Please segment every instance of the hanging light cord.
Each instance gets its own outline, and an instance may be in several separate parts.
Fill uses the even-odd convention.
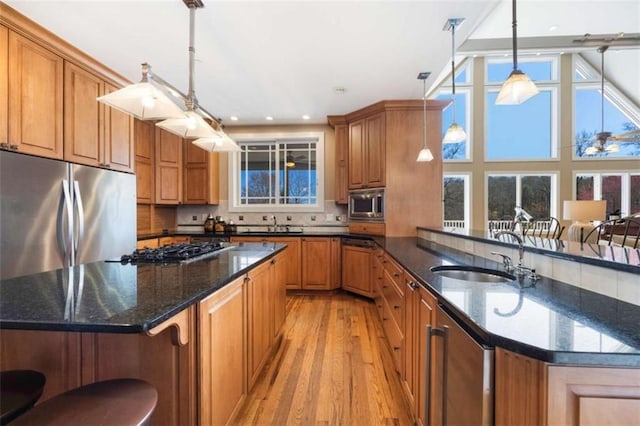
[[[452,108],[452,116],[453,118],[452,122],[455,123],[456,119],[455,120],[456,114],[456,101],[455,78],[455,30],[456,26],[455,24],[451,26],[452,38],[452,56],[451,60],[452,78],[452,93],[453,97]]]
[[[424,148],[427,148],[426,138],[426,134],[427,124],[426,126],[427,118],[426,96],[426,79],[427,78],[423,79],[423,140]]]
[[[195,36],[195,15],[196,7],[189,6],[189,78],[189,83],[188,91],[187,108],[192,111],[197,103],[197,100],[195,94],[194,84],[195,52],[194,42]]]
[[[608,47],[609,46],[603,46],[598,49],[601,54],[601,133],[605,132],[604,131],[604,98],[605,94],[604,89],[605,69],[604,54]]]
[[[516,0],[512,0],[512,31],[513,53],[513,69],[514,71],[518,69],[517,48],[517,33],[516,4]]]

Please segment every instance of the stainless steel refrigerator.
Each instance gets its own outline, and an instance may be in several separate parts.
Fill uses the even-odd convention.
[[[96,261],[117,258],[136,249],[136,175],[0,150],[0,278],[3,279]]]

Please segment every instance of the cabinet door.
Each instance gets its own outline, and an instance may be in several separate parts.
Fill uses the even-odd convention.
[[[533,426],[544,424],[543,415],[545,411],[543,393],[543,382],[544,362],[496,347],[495,356],[495,426],[519,425],[526,426]]]
[[[354,189],[363,188],[365,184],[365,169],[366,165],[364,160],[365,140],[365,120],[360,120],[350,124],[349,125],[348,158],[348,185],[349,189]]]
[[[610,368],[559,366],[552,365],[547,367],[547,396],[546,424],[551,425],[557,424],[587,426],[604,425],[639,425],[640,413],[640,368]]]
[[[245,352],[245,329],[244,278],[239,278],[218,292],[202,301],[199,306],[200,376],[200,425],[218,425],[227,424],[239,408],[247,394],[245,375],[246,371]]]
[[[404,365],[402,379],[404,387],[414,414],[417,413],[418,378],[418,367],[419,349],[417,345],[418,341],[417,331],[419,330],[418,323],[418,309],[420,301],[417,281],[405,271],[404,276],[405,283],[404,296],[404,313],[405,317],[404,322],[404,347]]]
[[[331,243],[330,238],[322,238],[302,238],[302,289],[321,289],[323,290],[331,288],[331,267],[330,263],[331,255]]]
[[[415,331],[415,343],[417,346],[417,361],[416,372],[417,392],[415,396],[417,408],[417,425],[433,425],[442,424],[440,419],[440,424],[436,421],[439,417],[434,406],[439,401],[436,392],[440,392],[440,387],[432,377],[435,376],[436,368],[434,361],[435,348],[432,343],[427,332],[427,327],[435,327],[435,310],[437,302],[435,297],[423,288],[419,288],[416,307],[417,327]]]
[[[183,204],[219,204],[219,154],[206,151],[187,141],[184,146],[184,175]]]
[[[270,349],[271,335],[271,327],[270,323],[272,302],[270,299],[270,263],[264,263],[249,272],[247,284],[248,322],[248,390],[252,388],[265,362]]]
[[[180,137],[156,127],[155,132],[155,183],[156,189],[155,204],[180,204],[182,197],[182,148],[183,141]]]
[[[9,30],[4,26],[0,25],[0,145],[1,148],[6,149],[9,147],[8,142],[8,103],[9,105],[8,95],[8,38]]]
[[[385,181],[385,113],[380,113],[366,119],[366,143],[364,151],[365,157],[365,187],[385,187]]]
[[[348,176],[349,132],[349,127],[346,125],[336,125],[335,128],[335,204],[347,204],[348,202],[349,174]]]
[[[132,172],[134,168],[134,139],[133,118],[128,115],[109,107],[104,106],[104,111],[105,123],[104,127],[105,131],[104,146],[104,162],[106,166],[111,169],[128,172]],[[110,93],[118,89],[110,84],[105,84],[105,92]]]
[[[333,290],[341,287],[342,279],[342,263],[341,238],[331,238],[331,257],[330,261],[331,279],[330,286]]]
[[[371,262],[372,250],[368,248],[345,245],[342,248],[342,287],[347,290],[366,296],[372,296],[373,292],[372,288],[371,271]]]
[[[94,166],[104,166],[104,106],[95,99],[104,93],[104,83],[102,79],[69,62],[65,62],[64,107],[64,159],[71,162]]]
[[[284,252],[284,256],[286,257],[286,264],[285,277],[284,277],[286,289],[298,289],[302,288],[301,279],[301,239],[298,237],[289,238],[286,237],[282,238],[274,238],[273,241],[287,244],[287,247]]]
[[[155,173],[154,161],[155,143],[155,127],[153,123],[148,122],[135,119],[134,123],[135,129],[135,167],[137,190],[137,203],[150,204],[154,204],[155,194],[155,181],[154,177]]]
[[[24,153],[57,159],[63,159],[63,59],[39,45],[9,30],[9,59],[8,63],[9,101],[8,138],[9,147]]]
[[[271,289],[272,313],[273,317],[271,321],[272,327],[272,337],[271,342],[274,342],[282,331],[285,322],[286,314],[286,289],[285,280],[287,268],[287,256],[283,253],[279,253],[272,261],[271,281],[270,284]]]

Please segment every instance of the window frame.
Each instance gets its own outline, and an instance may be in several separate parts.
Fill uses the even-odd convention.
[[[533,176],[550,176],[551,180],[549,213],[551,217],[559,218],[558,214],[559,210],[559,187],[560,171],[555,170],[541,171],[518,172],[500,171],[486,171],[484,178],[484,223],[487,228],[489,223],[488,214],[489,182],[489,178],[495,176],[516,176],[516,196],[515,205],[521,205],[522,199],[522,177]]]
[[[631,176],[640,176],[640,171],[636,170],[574,170],[572,173],[572,190],[571,199],[575,200],[577,196],[577,177],[581,176],[592,177],[593,179],[593,184],[594,200],[602,200],[602,176],[621,176],[621,192],[620,196],[621,202],[621,213],[624,217],[637,212],[630,211],[631,205]]]
[[[467,230],[472,229],[472,221],[471,208],[473,200],[473,195],[471,189],[472,176],[472,172],[443,172],[443,199],[444,197],[444,180],[447,178],[462,178],[464,187],[464,223],[465,225],[463,229]],[[444,206],[445,200],[443,200],[443,210],[442,214],[443,220],[443,228],[446,221],[444,214]]]
[[[240,213],[245,212],[323,212],[325,200],[325,133],[320,131],[310,132],[284,132],[262,133],[230,133],[231,137],[240,145],[248,143],[267,144],[277,144],[291,142],[298,142],[302,139],[316,139],[316,204],[280,204],[275,196],[276,204],[240,204],[240,152],[233,152],[228,155],[228,211]]]
[[[571,92],[572,111],[571,124],[571,159],[574,161],[597,161],[634,160],[640,158],[640,156],[577,156],[575,150],[576,141],[575,137],[576,133],[576,94],[578,90],[587,89],[597,89],[599,92],[601,85],[601,73],[594,67],[581,55],[578,53],[572,55]],[[613,84],[605,78],[604,86],[605,94],[605,99],[610,102],[614,106],[635,125],[640,128],[640,109],[625,95]],[[575,78],[576,71],[580,72],[585,78],[579,80]],[[598,129],[601,123],[597,123]]]

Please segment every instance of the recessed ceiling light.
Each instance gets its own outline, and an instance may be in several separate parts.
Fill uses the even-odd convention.
[[[268,121],[272,121],[275,119],[271,116],[267,116],[264,118]]]
[[[551,25],[548,30],[551,32],[555,31],[559,28],[558,25]]]
[[[310,116],[306,114],[302,116],[302,119],[307,120],[311,119],[310,118]]]
[[[536,56],[540,56],[541,54],[542,53],[538,52],[537,51]]]
[[[335,93],[341,95],[343,94],[348,90],[344,87],[334,87],[334,89],[333,89]]]
[[[230,119],[232,121],[238,121],[238,117],[236,116],[231,116]]]

